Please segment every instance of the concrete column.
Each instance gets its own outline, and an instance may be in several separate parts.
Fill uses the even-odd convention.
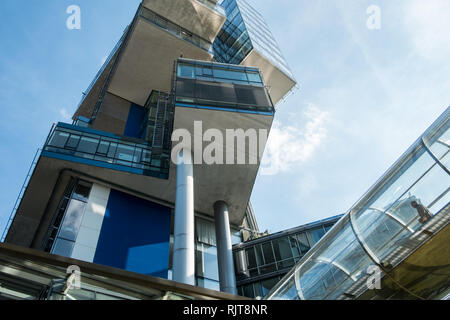
[[[194,184],[192,158],[191,152],[187,150],[183,150],[178,154],[176,184],[176,193],[174,223],[174,238],[173,261],[173,280],[179,282],[191,285],[195,285],[195,251],[194,228]]]
[[[237,294],[236,283],[233,260],[231,239],[229,219],[228,206],[225,202],[219,201],[214,204],[215,222],[216,237],[218,257],[220,288],[221,291],[233,294]]]

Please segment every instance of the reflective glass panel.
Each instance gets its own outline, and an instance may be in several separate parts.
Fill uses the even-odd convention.
[[[63,238],[67,240],[75,241],[80,227],[86,203],[81,201],[72,199],[69,205],[64,218],[58,237]]]
[[[74,242],[65,240],[63,239],[57,239],[53,248],[52,253],[58,255],[62,256],[69,257],[71,256],[74,245]]]

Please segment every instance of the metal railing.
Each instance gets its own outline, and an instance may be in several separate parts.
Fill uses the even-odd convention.
[[[113,169],[133,172],[135,173],[167,179],[170,165],[169,159],[169,155],[154,148],[145,140],[131,138],[107,133],[87,128],[79,127],[62,123],[58,123],[50,134],[50,137],[43,149],[43,155],[52,157],[52,153],[65,157],[70,161],[81,162],[86,161],[95,161],[90,165],[95,165],[96,161],[101,166],[111,167]]]
[[[4,242],[5,240],[10,227],[11,227],[13,221],[25,192],[27,188],[32,175],[33,175],[36,165],[41,153],[42,149],[39,148],[36,152],[33,159],[21,188],[18,196],[15,202],[12,210],[8,219],[8,220],[1,237],[0,242]]]

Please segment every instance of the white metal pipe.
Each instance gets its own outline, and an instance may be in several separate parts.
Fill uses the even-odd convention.
[[[175,212],[174,221],[174,239],[173,262],[173,280],[179,282],[191,285],[195,285],[195,252],[194,229],[194,184],[192,156],[190,151],[183,149],[178,155],[177,167],[176,186]]]

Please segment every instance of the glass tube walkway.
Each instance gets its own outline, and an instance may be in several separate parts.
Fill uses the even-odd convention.
[[[379,270],[382,279],[388,278],[397,285],[397,290],[404,291],[407,297],[414,299],[430,298],[430,290],[421,290],[421,294],[427,294],[426,298],[412,291],[397,280],[402,277],[394,272],[399,265],[440,232],[445,234],[444,239],[448,238],[450,214],[450,107],[444,112],[427,130],[343,217],[297,264],[269,293],[265,299],[320,300],[357,299],[369,289],[368,284],[375,269]],[[448,291],[448,280],[450,276],[448,264],[450,257],[438,257],[444,259],[443,267],[432,266],[440,270],[444,284]],[[437,249],[443,255],[450,255],[448,242],[443,241]],[[427,262],[434,257],[426,256]]]

